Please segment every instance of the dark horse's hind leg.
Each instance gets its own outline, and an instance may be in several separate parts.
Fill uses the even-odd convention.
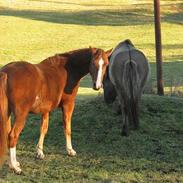
[[[121,114],[121,105],[117,97],[116,99],[113,103],[113,108],[116,114],[119,115]]]
[[[15,118],[13,127],[10,132],[9,136],[9,140],[10,156],[10,167],[18,174],[22,173],[21,172],[20,164],[19,163],[16,159],[16,147],[19,136],[25,124],[25,121],[28,113],[25,109],[21,111],[20,110],[15,114]]]
[[[128,136],[129,134],[129,128],[128,117],[127,112],[124,106],[122,104],[121,108],[122,118],[122,130],[121,135],[124,136]]]
[[[139,102],[137,99],[135,106],[135,111],[136,115],[135,113],[135,119],[133,120],[134,130],[137,130],[139,127]]]

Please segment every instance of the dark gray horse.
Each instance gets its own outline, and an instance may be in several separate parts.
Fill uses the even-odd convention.
[[[109,65],[103,82],[104,86],[104,99],[106,103],[111,103],[115,101],[116,95],[119,102],[120,108],[122,115],[122,135],[128,136],[129,132],[129,124],[132,124],[134,129],[137,129],[139,125],[139,101],[141,97],[144,87],[148,78],[150,69],[148,62],[146,58],[142,52],[136,49],[130,40],[126,40],[118,44],[118,45],[114,50],[111,56]]]

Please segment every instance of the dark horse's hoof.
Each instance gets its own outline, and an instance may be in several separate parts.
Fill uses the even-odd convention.
[[[127,136],[125,137],[129,136],[129,132],[123,130],[121,133],[122,136]]]

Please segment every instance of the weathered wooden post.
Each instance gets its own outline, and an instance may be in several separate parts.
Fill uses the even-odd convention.
[[[163,78],[162,60],[162,53],[161,36],[161,31],[160,14],[160,0],[154,0],[154,14],[155,30],[155,34],[156,50],[156,60],[157,76],[157,91],[158,95],[164,95]]]

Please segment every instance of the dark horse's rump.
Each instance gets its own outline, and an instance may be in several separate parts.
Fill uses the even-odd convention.
[[[66,147],[68,154],[72,156],[76,154],[76,153],[72,147],[71,138],[71,119],[74,108],[75,97],[77,93],[80,79],[87,74],[90,73],[93,81],[93,88],[97,90],[102,86],[101,82],[107,66],[108,64],[108,56],[110,56],[111,50],[104,52],[102,49],[92,48],[83,49],[77,50],[62,54],[58,54],[52,57],[47,58],[38,64],[33,64],[26,62],[14,62],[7,65],[0,69],[0,145],[4,148],[0,148],[0,161],[2,160],[6,152],[7,144],[10,149],[10,165],[17,173],[21,173],[20,165],[16,158],[16,146],[18,138],[24,126],[26,118],[29,112],[37,113],[41,113],[42,115],[41,133],[37,147],[37,158],[44,158],[43,149],[43,141],[48,129],[49,112],[58,107],[61,107],[63,114],[64,129],[66,140]],[[10,118],[12,112],[15,116],[13,128],[11,128]]]
[[[139,109],[139,101],[141,97],[142,92],[148,78],[149,74],[149,65],[147,60],[143,53],[136,49],[130,40],[125,41],[120,43],[114,50],[111,56],[108,70],[104,79],[104,98],[107,103],[113,102],[117,94],[119,102],[121,108],[122,116],[122,135],[128,135],[129,122],[133,124],[134,128],[138,128],[139,122],[139,115],[138,117]]]

